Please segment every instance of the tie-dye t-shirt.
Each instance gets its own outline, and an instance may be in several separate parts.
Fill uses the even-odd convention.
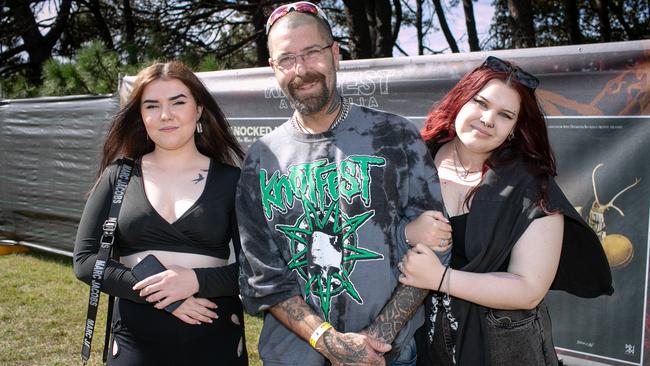
[[[302,134],[288,121],[253,144],[247,154],[238,189],[236,206],[242,246],[240,285],[243,302],[250,313],[261,312],[295,295],[302,296],[315,312],[341,332],[356,332],[369,326],[390,298],[398,284],[397,264],[408,248],[404,235],[404,226],[425,210],[442,210],[438,182],[432,160],[415,126],[402,117],[353,104],[350,114],[333,130],[314,135]],[[260,356],[266,365],[323,365],[324,359],[304,341],[277,321],[272,315],[266,314],[259,344]],[[423,323],[422,310],[404,328],[396,340],[396,345],[410,340],[415,330]]]

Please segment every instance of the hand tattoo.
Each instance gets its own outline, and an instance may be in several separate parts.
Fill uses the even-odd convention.
[[[358,363],[367,359],[368,355],[364,343],[355,342],[353,339],[346,339],[345,334],[341,334],[341,337],[335,337],[330,331],[323,334],[324,347],[330,356],[329,359],[333,364],[343,363],[342,364]]]

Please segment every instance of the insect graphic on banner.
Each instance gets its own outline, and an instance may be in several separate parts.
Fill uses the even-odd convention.
[[[588,224],[597,234],[602,244],[609,263],[610,267],[614,268],[626,266],[631,260],[634,253],[634,249],[632,243],[626,236],[619,234],[606,234],[605,212],[611,208],[615,209],[621,216],[625,216],[623,211],[618,207],[614,205],[614,201],[625,192],[635,186],[640,182],[640,178],[635,178],[635,182],[620,191],[606,204],[602,204],[597,193],[595,178],[596,171],[605,165],[601,163],[596,165],[592,172],[592,183],[594,194],[594,199],[588,217]],[[582,210],[578,208],[579,213]]]

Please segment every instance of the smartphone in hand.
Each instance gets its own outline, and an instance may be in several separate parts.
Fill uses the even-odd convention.
[[[166,270],[166,268],[153,254],[149,254],[134,266],[131,270],[135,278],[139,281],[141,281],[150,276],[157,274]],[[165,310],[170,313],[172,312],[182,304],[183,300],[179,300],[172,303],[165,307]]]

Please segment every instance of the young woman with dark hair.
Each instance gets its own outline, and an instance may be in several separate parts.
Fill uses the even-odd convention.
[[[104,145],[100,176],[87,201],[78,230],[74,254],[74,269],[77,277],[87,283],[91,282],[104,221],[107,217],[120,158],[132,158],[135,162],[132,177],[125,192],[117,227],[114,249],[117,256],[107,262],[101,291],[118,297],[113,314],[113,336],[108,361],[109,365],[145,365],[214,364],[247,365],[242,308],[238,295],[238,262],[228,264],[231,239],[237,256],[240,248],[234,208],[234,197],[240,171],[234,164],[242,159],[243,154],[218,105],[198,78],[180,62],[156,63],[142,70],[137,76],[131,94],[113,120]],[[149,254],[155,256],[167,270],[137,281],[131,269]],[[173,303],[181,304],[174,309],[167,307]]]
[[[206,88],[194,73],[180,62],[155,63],[142,70],[137,76],[130,95],[114,118],[103,148],[103,156],[100,167],[100,173],[117,158],[122,156],[137,158],[154,151],[155,143],[148,135],[141,113],[142,96],[146,87],[151,83],[157,80],[177,80],[186,86],[192,97],[203,111],[196,122],[201,123],[202,131],[194,135],[195,146],[200,154],[234,166],[243,159],[244,153],[236,139],[230,132],[229,126],[219,106]]]
[[[592,297],[612,293],[610,269],[598,238],[580,217],[555,183],[556,168],[547,133],[544,116],[535,95],[538,79],[509,62],[489,56],[484,63],[463,77],[429,114],[422,132],[437,169],[445,213],[436,213],[435,219],[420,217],[407,227],[407,236],[413,245],[400,264],[402,284],[434,290],[425,301],[426,322],[416,335],[419,365],[556,365],[558,361],[551,338],[550,318],[543,300],[549,289],[563,290],[582,297]],[[435,253],[451,244],[451,255],[441,262]],[[431,235],[442,238],[449,234],[451,239],[431,244]]]

